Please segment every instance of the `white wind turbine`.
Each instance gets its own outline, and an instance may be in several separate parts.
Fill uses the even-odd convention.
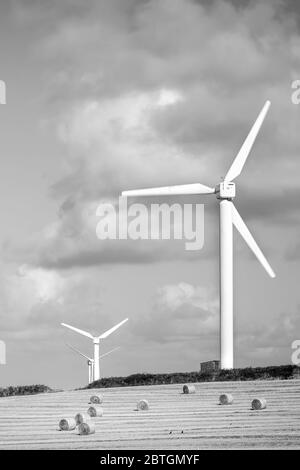
[[[232,201],[235,196],[235,183],[232,182],[241,172],[270,106],[271,102],[267,100],[259,115],[231,166],[224,179],[214,188],[199,183],[137,190],[123,191],[121,196],[143,196],[200,195],[215,194],[220,203],[220,225],[219,229],[220,245],[220,322],[221,336],[220,340],[221,360],[221,369],[233,369],[233,234],[232,226],[234,225],[238,231],[272,279],[275,275],[268,262],[239,214]]]
[[[121,326],[129,320],[127,318],[121,322],[105,332],[98,336],[94,336],[88,332],[85,331],[64,323],[61,323],[61,325],[70,329],[76,332],[93,340],[94,348],[94,352],[93,375],[93,381],[100,380],[100,340],[107,338],[109,335],[115,331]]]
[[[94,360],[83,353],[82,352],[71,345],[67,343],[66,342],[66,346],[67,346],[74,351],[83,357],[87,359],[88,369],[88,382],[89,384],[93,382],[94,380]],[[117,347],[107,352],[102,355],[100,355],[100,359],[101,359],[105,357],[115,351],[121,348],[119,347]]]

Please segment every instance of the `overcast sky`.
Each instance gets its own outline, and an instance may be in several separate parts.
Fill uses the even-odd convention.
[[[300,148],[299,125],[300,107],[291,102],[292,81],[300,78],[300,10],[295,1],[278,1],[106,0],[15,1],[0,4],[0,77],[7,85],[7,105],[0,105],[0,208],[1,212],[0,317],[0,337],[7,345],[7,366],[0,366],[0,385],[42,383],[55,387],[83,386],[87,379],[87,364],[65,347],[65,340],[87,353],[93,352],[89,340],[60,328],[61,320],[98,334],[128,316],[130,321],[101,345],[102,352],[119,345],[122,349],[104,359],[101,365],[103,375],[126,375],[137,372],[198,371],[200,361],[219,358],[218,265],[218,204],[214,197],[191,198],[184,201],[205,203],[205,241],[203,249],[197,252],[186,252],[183,244],[170,241],[99,241],[96,236],[96,207],[105,200],[115,203],[122,189],[197,182],[215,186],[226,172],[265,101],[270,98],[272,105],[258,139],[238,182],[236,205],[277,274],[276,280],[270,279],[239,236],[234,236],[235,363],[237,367],[290,363],[292,340],[300,339],[299,238],[300,208]]]

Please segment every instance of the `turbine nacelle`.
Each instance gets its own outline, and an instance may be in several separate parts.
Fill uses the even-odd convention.
[[[232,182],[222,181],[215,188],[215,194],[216,192],[217,199],[226,199],[230,200],[234,198],[236,194],[235,185],[236,184]]]

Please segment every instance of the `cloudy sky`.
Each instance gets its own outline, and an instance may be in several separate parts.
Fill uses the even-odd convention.
[[[32,383],[45,383],[54,387],[71,387],[86,384],[87,365],[64,345],[66,341],[91,354],[90,340],[62,330],[61,320],[98,334],[128,316],[130,321],[102,344],[102,352],[119,345],[122,349],[102,361],[102,375],[125,375],[137,372],[162,372],[198,370],[200,361],[219,358],[218,269],[218,206],[214,197],[186,198],[183,202],[203,202],[205,213],[205,242],[202,251],[187,252],[182,243],[170,241],[99,241],[96,236],[96,209],[101,202],[116,202],[122,189],[199,182],[213,186],[224,176],[264,102],[270,98],[272,106],[252,153],[238,182],[237,206],[277,274],[275,281],[270,279],[239,236],[235,234],[235,363],[237,367],[290,363],[291,343],[300,336],[299,243],[300,107],[291,102],[292,81],[300,78],[300,10],[293,1],[123,0],[53,0],[13,0],[0,5],[0,77],[7,85],[7,105],[0,105],[0,208],[1,212],[0,317],[0,339],[7,343],[7,366],[0,366],[0,385]]]

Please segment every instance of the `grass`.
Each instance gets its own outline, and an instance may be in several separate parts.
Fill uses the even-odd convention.
[[[139,373],[124,377],[113,377],[103,378],[90,384],[82,389],[99,388],[125,387],[129,386],[156,385],[177,384],[203,382],[236,381],[263,380],[270,380],[274,379],[285,380],[295,378],[300,376],[300,368],[293,365],[275,366],[237,369],[229,370],[221,370],[213,372],[185,372],[162,374]],[[11,386],[4,388],[0,388],[0,397],[4,397],[55,392],[51,388],[45,385],[37,384],[35,385]]]
[[[283,365],[279,366],[259,367],[254,368],[250,367],[240,369],[226,370],[221,370],[213,372],[185,372],[179,373],[157,374],[141,373],[132,375],[125,377],[113,377],[103,378],[90,384],[83,388],[102,388],[121,387],[145,385],[179,384],[189,382],[237,381],[262,380],[270,380],[274,379],[285,380],[297,377],[299,370],[298,366],[290,365]]]
[[[38,384],[36,385],[15,386],[11,386],[4,388],[0,388],[0,397],[18,396],[21,395],[30,395],[42,393],[48,393],[53,391],[50,387],[43,385]]]

